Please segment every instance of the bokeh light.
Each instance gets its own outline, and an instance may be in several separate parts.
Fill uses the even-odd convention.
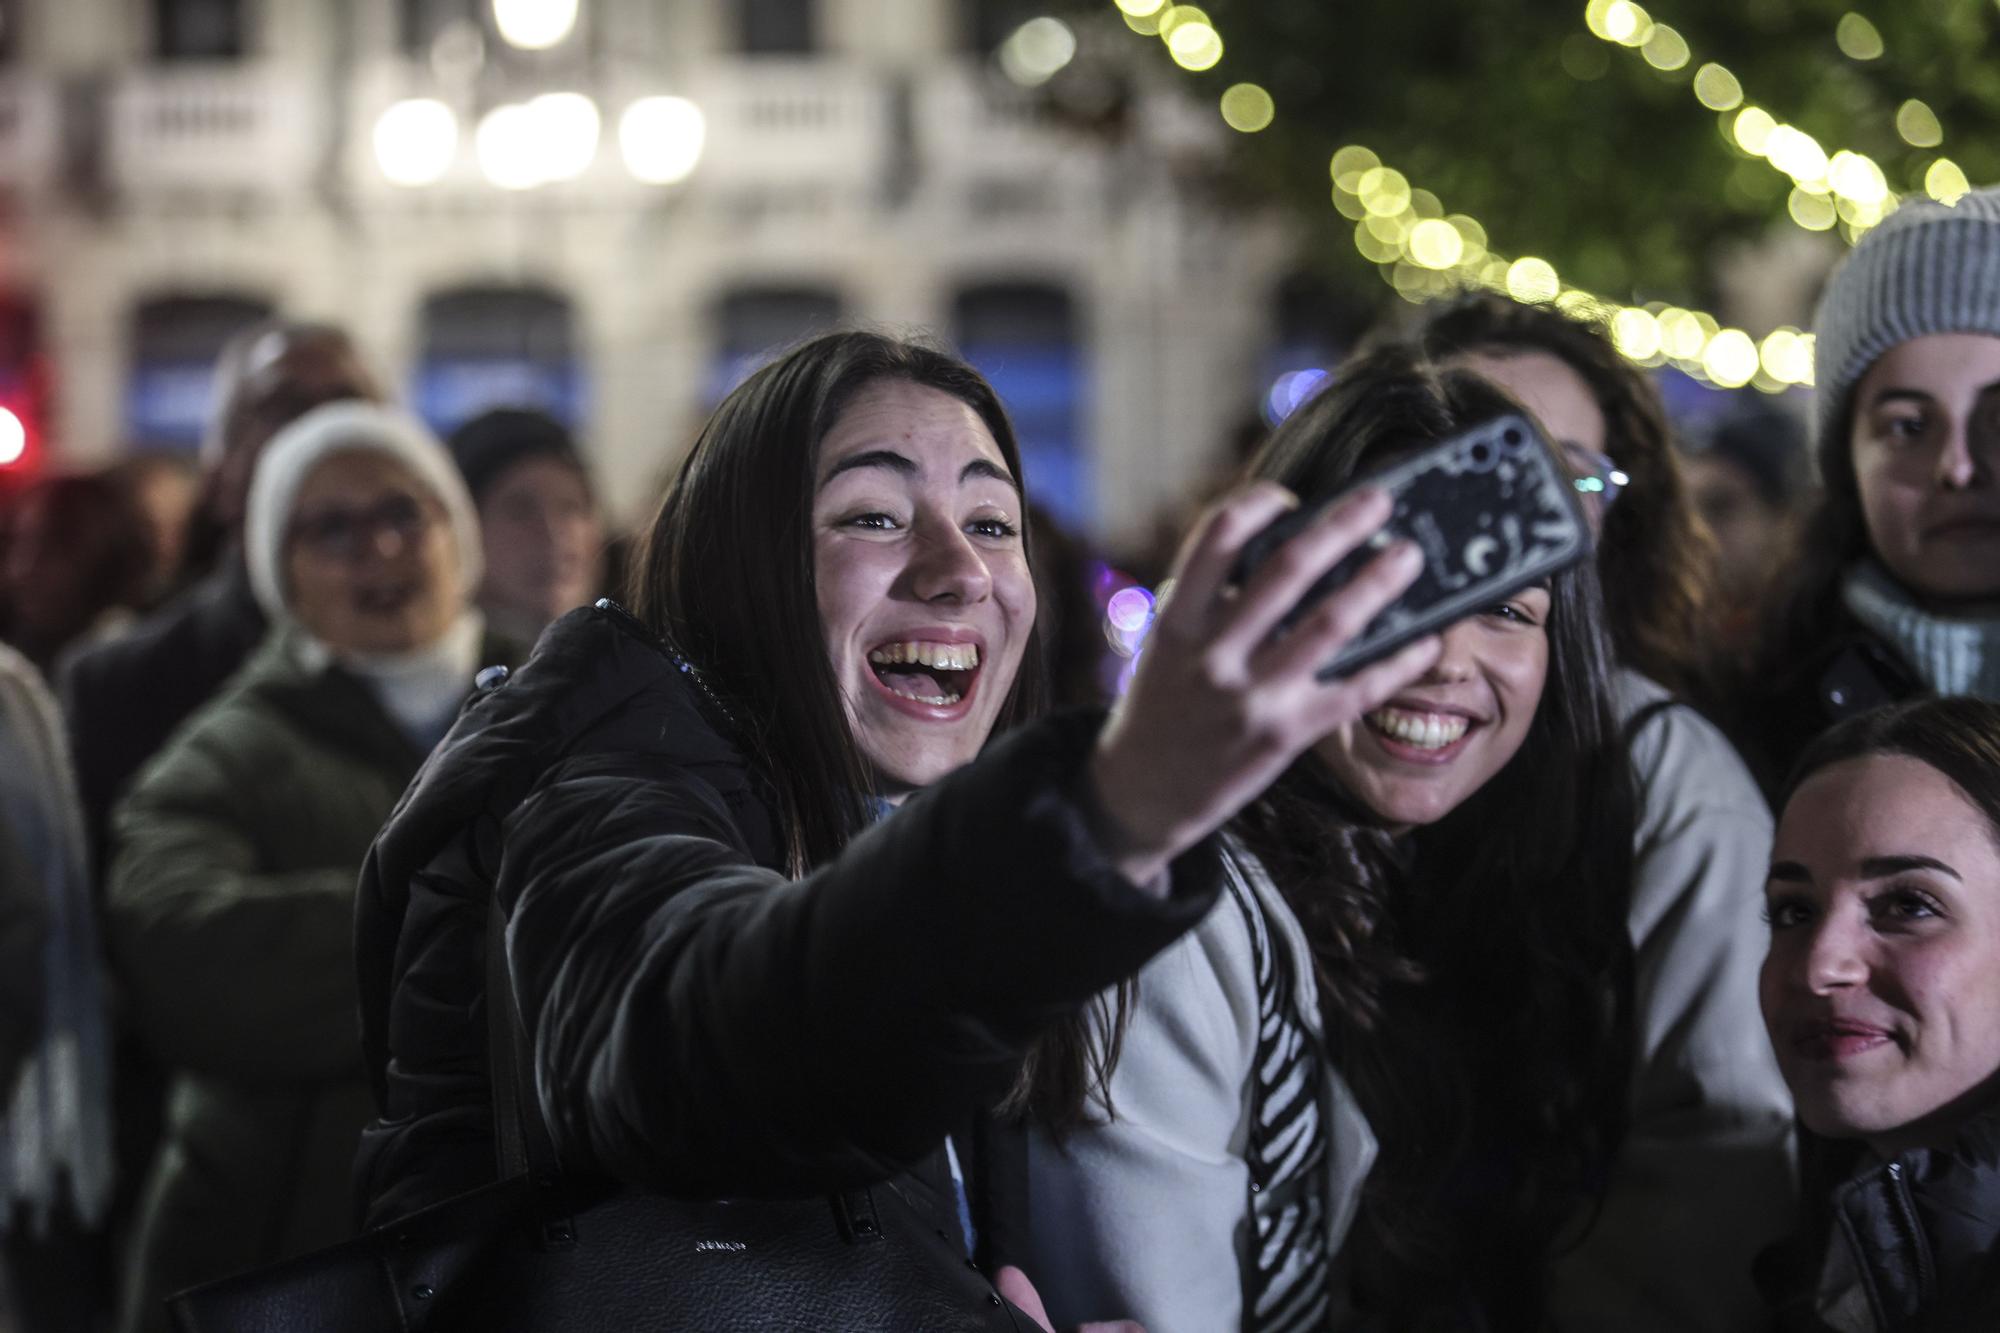
[[[1735,75],[1721,65],[1712,62],[1702,65],[1693,78],[1693,89],[1698,100],[1709,109],[1720,112],[1730,111],[1741,105],[1744,96],[1742,87]]]
[[[414,187],[435,183],[447,173],[457,150],[458,130],[457,118],[447,105],[434,99],[418,98],[396,102],[384,110],[374,126],[372,140],[376,161],[384,176],[394,184]]]
[[[1329,372],[1319,368],[1306,368],[1286,372],[1279,375],[1265,394],[1262,406],[1266,422],[1274,426],[1283,420],[1320,390],[1329,378]]]
[[[1412,228],[1406,244],[1411,260],[1426,269],[1441,270],[1452,268],[1460,262],[1465,250],[1464,241],[1457,228],[1447,221],[1437,218],[1421,220]]]
[[[1726,388],[1744,387],[1757,374],[1761,364],[1758,349],[1747,333],[1736,329],[1723,329],[1710,338],[1701,355],[1702,368],[1716,384]]]
[[[1043,16],[1026,21],[1000,46],[998,60],[1006,76],[1019,86],[1034,87],[1044,83],[1073,60],[1077,47],[1076,38],[1069,26],[1056,17]]]
[[[1551,302],[1562,289],[1555,268],[1546,261],[1532,256],[1515,259],[1508,269],[1505,280],[1508,293],[1517,300],[1531,304]]]
[[[1864,16],[1857,12],[1849,12],[1841,18],[1836,27],[1836,41],[1843,54],[1856,61],[1870,61],[1880,58],[1885,52],[1885,45],[1878,29]]]
[[[1268,127],[1275,118],[1275,104],[1270,94],[1260,86],[1248,83],[1239,83],[1227,88],[1220,100],[1220,109],[1224,120],[1231,128],[1244,133],[1256,133]]]
[[[1676,29],[1664,24],[1654,26],[1641,48],[1642,55],[1649,64],[1664,71],[1683,69],[1691,60],[1691,50],[1686,40]]]
[[[649,184],[674,184],[686,179],[699,163],[705,142],[705,117],[699,107],[688,99],[672,96],[656,96],[639,99],[626,108],[619,123],[619,145],[627,169],[636,179]]]
[[[561,42],[575,28],[580,0],[493,0],[492,8],[496,27],[503,40],[518,48],[526,50],[544,50]]]
[[[1154,596],[1144,588],[1136,585],[1121,589],[1109,598],[1106,608],[1106,617],[1113,627],[1127,635],[1137,634],[1145,629],[1153,614]]]
[[[1815,231],[1827,231],[1834,227],[1837,220],[1837,213],[1833,202],[1826,194],[1809,191],[1801,187],[1794,187],[1788,196],[1787,205],[1788,212],[1793,221],[1802,228]]]
[[[1898,110],[1896,123],[1899,135],[1910,145],[1918,147],[1936,147],[1943,142],[1943,129],[1934,111],[1919,99],[1908,99]]]
[[[1924,181],[1924,189],[1934,199],[1946,204],[1954,204],[1972,188],[1965,172],[1954,162],[1947,158],[1940,158],[1928,168]]]
[[[16,413],[0,406],[0,466],[10,466],[16,464],[25,456],[27,443],[26,425]]]

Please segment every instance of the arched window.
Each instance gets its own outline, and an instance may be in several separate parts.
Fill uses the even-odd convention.
[[[174,295],[145,298],[134,308],[129,333],[129,369],[125,407],[126,427],[133,447],[190,451],[200,444],[211,416],[215,364],[224,346],[235,334],[274,314],[272,303],[259,297],[238,294]]]
[[[828,330],[842,319],[842,303],[838,294],[828,289],[804,287],[738,289],[722,295],[714,310],[715,350],[707,391],[707,402],[711,407],[777,351],[814,334]]]
[[[1088,529],[1095,510],[1090,460],[1082,436],[1084,365],[1072,302],[1061,288],[1032,284],[994,284],[962,290],[954,304],[954,329],[961,352],[992,382],[1010,413],[1019,439],[1030,498],[1073,530]]]
[[[574,427],[580,416],[583,376],[574,353],[571,304],[564,295],[541,288],[473,287],[440,292],[427,297],[422,307],[419,360],[410,395],[415,409],[438,433],[447,433],[480,412],[500,405],[538,408]]]

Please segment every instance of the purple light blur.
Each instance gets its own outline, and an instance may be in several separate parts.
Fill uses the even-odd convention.
[[[1112,595],[1106,606],[1106,617],[1114,627],[1127,635],[1136,634],[1144,629],[1152,614],[1154,601],[1152,594],[1143,587],[1129,586]]]

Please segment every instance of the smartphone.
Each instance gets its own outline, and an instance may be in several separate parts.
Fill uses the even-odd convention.
[[[1593,554],[1591,532],[1571,477],[1536,426],[1523,415],[1510,414],[1484,423],[1355,480],[1354,486],[1371,485],[1388,491],[1395,505],[1386,527],[1321,577],[1282,622],[1288,627],[1396,539],[1413,540],[1425,561],[1417,580],[1316,674],[1321,681],[1344,677],[1415,640],[1496,603]],[[1280,546],[1348,491],[1300,505],[1251,539],[1238,557],[1233,576],[1240,585]]]

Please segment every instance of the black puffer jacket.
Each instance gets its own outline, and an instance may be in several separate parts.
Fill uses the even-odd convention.
[[[1158,901],[1117,875],[1090,834],[1079,794],[1095,719],[1055,719],[1022,729],[855,840],[839,858],[799,882],[784,878],[770,804],[743,758],[663,648],[623,612],[603,605],[564,616],[507,684],[474,701],[418,777],[375,845],[363,878],[357,930],[365,1052],[382,1118],[364,1136],[358,1179],[370,1222],[383,1222],[494,1178],[482,994],[486,893],[496,891],[509,917],[508,954],[545,1111],[567,1171],[686,1196],[799,1196],[893,1177],[933,1155],[945,1131],[1010,1087],[1028,1043],[1050,1022],[1126,976],[1206,914],[1220,882],[1208,845],[1173,865],[1173,893]]]
[[[1947,1150],[1912,1149],[1887,1162],[1871,1157],[1836,1189],[1799,1237],[1760,1258],[1758,1277],[1773,1305],[1781,1333],[1966,1333],[2000,1329],[2000,1111],[1990,1111],[1970,1121]]]

